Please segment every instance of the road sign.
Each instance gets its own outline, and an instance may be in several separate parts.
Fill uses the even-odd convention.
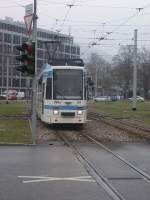
[[[31,34],[32,26],[33,18],[33,14],[28,15],[24,16],[24,19],[27,31],[29,35]]]
[[[29,4],[25,6],[25,16],[33,14],[33,4]]]
[[[25,14],[24,19],[27,31],[30,36],[31,32],[31,31],[33,19],[33,4],[29,4],[25,6]]]

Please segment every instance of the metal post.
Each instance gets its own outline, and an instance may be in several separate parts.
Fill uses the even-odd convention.
[[[136,110],[136,103],[137,99],[136,101],[137,86],[137,29],[135,29],[134,32],[134,59],[133,74],[133,99],[132,106],[132,110]]]
[[[97,72],[98,73],[97,65],[96,65],[95,78],[95,98],[97,95],[97,90],[98,84],[97,83],[98,79],[97,75],[98,76]]]
[[[33,40],[35,43],[35,74],[33,78],[32,93],[32,134],[33,144],[37,143],[36,142],[36,130],[37,126],[36,115],[36,104],[37,88],[37,79],[36,81],[37,77],[37,0],[34,0],[34,5],[33,22]]]
[[[7,72],[6,85],[6,104],[8,104],[8,92],[9,78],[9,57],[7,55]]]

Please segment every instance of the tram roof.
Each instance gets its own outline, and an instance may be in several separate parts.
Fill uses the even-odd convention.
[[[85,70],[84,66],[76,65],[51,65],[47,63],[43,65],[41,71],[38,76],[38,79],[41,79],[39,78],[45,74],[48,74],[50,72],[54,69],[70,69],[81,70]]]
[[[51,61],[50,59],[50,64],[53,66],[75,66],[84,67],[84,63],[82,59],[52,59]]]

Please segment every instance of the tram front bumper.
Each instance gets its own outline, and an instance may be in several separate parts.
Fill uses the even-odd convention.
[[[66,123],[78,124],[76,123],[81,124],[85,123],[86,119],[85,121],[85,117],[81,116],[83,117],[71,117],[73,118],[69,117],[58,117],[60,116],[56,117],[58,116],[53,117],[55,116],[51,117],[51,123],[63,123],[61,124],[65,123],[68,124]]]

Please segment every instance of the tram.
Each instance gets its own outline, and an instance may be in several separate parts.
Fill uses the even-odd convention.
[[[87,99],[86,76],[86,71],[82,59],[56,59],[50,64],[44,64],[41,72],[38,77],[38,84],[37,113],[39,118],[44,122],[50,124],[67,124],[65,123],[74,124],[84,124],[87,119]]]

